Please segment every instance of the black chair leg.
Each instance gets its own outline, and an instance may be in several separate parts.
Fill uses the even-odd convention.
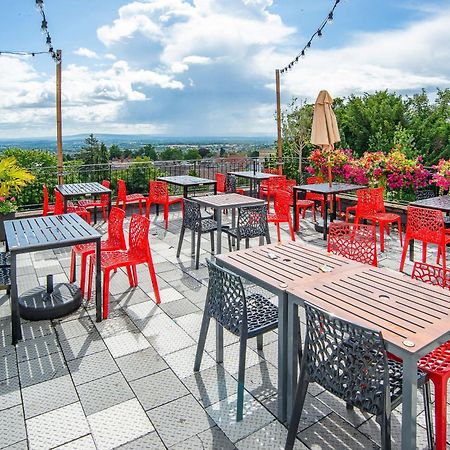
[[[391,415],[390,410],[384,410],[381,416],[381,450],[391,450]]]
[[[178,246],[177,251],[177,259],[180,255],[181,249],[182,248],[182,244],[184,237],[185,232],[185,228],[182,226],[180,234]]]
[[[267,244],[271,244],[271,241],[269,229],[267,228],[266,236],[266,240]]]
[[[245,241],[245,248],[248,249],[249,247],[249,238],[246,238]]]
[[[230,253],[232,251],[232,247],[231,236],[232,235],[228,234],[228,244]]]
[[[429,382],[427,382],[423,385],[422,392],[423,390],[424,404],[425,414],[426,426],[427,434],[428,448],[432,450],[435,448],[433,423],[431,407],[431,399]]]
[[[214,237],[214,231],[212,231],[210,232],[211,248],[211,252],[213,255],[215,250]]]
[[[199,231],[197,235],[197,240],[196,257],[196,269],[200,268],[199,267],[199,260],[200,250],[201,236],[201,232]]]
[[[245,368],[246,352],[247,338],[242,336],[241,335],[240,342],[239,364],[238,375],[238,382],[237,405],[237,416],[236,418],[237,422],[241,421],[243,418],[244,384],[245,378]]]
[[[203,353],[208,332],[210,319],[205,310],[204,312],[198,342],[194,366],[194,372],[199,372],[203,354]]]
[[[261,335],[257,335],[256,340],[257,338],[257,350],[263,350],[263,334],[259,334]]]

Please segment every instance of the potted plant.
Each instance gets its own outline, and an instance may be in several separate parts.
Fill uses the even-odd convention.
[[[15,214],[18,206],[16,196],[24,186],[34,180],[34,176],[27,170],[19,166],[15,158],[13,157],[8,157],[0,160],[0,241],[5,241],[5,235],[3,223],[6,220],[10,220],[15,218]]]

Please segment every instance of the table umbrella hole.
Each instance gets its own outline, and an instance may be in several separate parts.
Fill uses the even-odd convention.
[[[378,296],[380,297],[379,298],[383,300],[389,300],[390,298],[390,296],[383,294]]]

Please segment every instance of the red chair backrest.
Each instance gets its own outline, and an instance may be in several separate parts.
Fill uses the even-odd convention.
[[[281,175],[281,168],[266,168],[268,169],[264,169],[264,173],[267,173]]]
[[[149,184],[149,196],[152,202],[164,202],[168,201],[169,194],[168,189],[168,184],[164,181],[150,181]]]
[[[146,260],[149,254],[149,238],[148,236],[150,224],[150,220],[144,216],[133,214],[131,218],[129,229],[129,245],[128,252],[131,257],[140,260]]]
[[[419,262],[415,262],[411,276],[411,278],[422,281],[429,284],[440,286],[440,287],[450,289],[450,270],[438,266],[434,266],[426,263]]]
[[[217,184],[217,192],[225,192],[226,190],[226,177],[224,174],[220,173],[216,173],[215,176]]]
[[[324,183],[324,178],[320,176],[312,176],[307,178],[307,184],[319,184]]]
[[[328,252],[338,255],[363,263],[377,266],[376,231],[375,225],[367,225],[344,223],[331,223],[329,227],[328,242]]]
[[[43,188],[43,214],[45,217],[48,213],[50,209],[49,206],[49,198],[47,186],[44,183]]]
[[[366,216],[378,213],[385,213],[384,199],[383,197],[384,187],[379,188],[371,188],[361,189],[357,191],[357,196],[356,215]]]
[[[413,206],[408,206],[407,215],[407,220],[406,239],[417,239],[429,243],[441,244],[445,239],[444,221],[442,212],[438,210],[434,210],[426,208],[421,208]]]
[[[125,211],[117,207],[112,207],[109,215],[108,222],[108,241],[115,244],[120,249],[126,250],[126,243],[123,224],[126,215]]]
[[[272,192],[276,192],[277,190],[286,188],[287,183],[286,176],[275,176],[268,179],[268,189]]]
[[[118,183],[117,186],[118,191],[117,192],[117,199],[116,206],[118,205],[119,201],[123,201],[126,200],[126,185],[124,180],[120,179],[119,179],[117,183]]]
[[[279,190],[275,192],[274,202],[274,206],[275,212],[278,218],[288,220],[290,216],[290,208],[292,199],[292,195],[288,192],[284,190]]]
[[[54,215],[59,215],[64,213],[64,201],[63,197],[58,190],[54,189],[55,198]]]
[[[102,194],[101,197],[101,203],[106,206],[108,206],[109,202],[109,195],[107,194]],[[109,189],[110,187],[110,182],[107,180],[103,180],[102,183],[103,186]]]

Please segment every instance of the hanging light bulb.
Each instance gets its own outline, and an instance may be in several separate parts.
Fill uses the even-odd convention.
[[[43,19],[41,23],[41,30],[43,33],[47,33],[47,23],[46,19]]]
[[[305,50],[302,50],[301,55],[302,58],[306,57],[305,56]]]
[[[328,16],[328,20],[327,18],[329,24],[332,24],[333,22],[333,12],[331,11]]]
[[[321,38],[323,34],[321,29],[318,29],[317,34],[318,38]]]
[[[44,4],[43,0],[36,0],[36,7],[39,11],[40,10],[43,8],[43,2]]]

